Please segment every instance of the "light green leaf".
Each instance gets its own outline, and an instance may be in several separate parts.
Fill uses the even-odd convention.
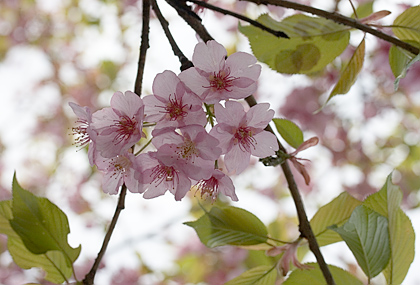
[[[350,33],[345,26],[337,24],[332,21],[326,19],[297,14],[286,18],[280,22],[274,20],[266,14],[259,16],[257,21],[275,30],[279,30],[285,32],[291,39],[280,38],[253,26],[243,26],[239,25],[239,30],[249,39],[252,50],[257,59],[265,63],[273,69],[281,73],[294,74],[296,73],[305,74],[313,73],[321,70],[343,52],[348,45]]]
[[[356,199],[346,192],[343,192],[337,197],[333,200],[327,204],[321,207],[313,217],[310,222],[313,231],[316,238],[320,247],[337,242],[342,240],[340,236],[335,232],[327,228],[333,224],[340,226],[344,224],[350,217],[352,213],[356,207],[362,204],[362,202]]]
[[[303,134],[299,127],[294,123],[293,122],[286,119],[280,119],[276,118],[272,120],[275,124],[277,130],[285,141],[291,146],[295,148],[298,148],[304,141]]]
[[[380,191],[371,195],[364,201],[363,205],[371,209],[388,218],[389,227],[389,234],[391,253],[390,261],[384,272],[388,284],[401,284],[403,281],[414,258],[415,248],[415,234],[410,220],[405,213],[401,210],[400,205],[402,198],[402,193],[398,186],[392,184],[391,175],[389,175],[385,184]]]
[[[309,265],[313,267],[313,269],[305,270],[298,269],[294,270],[283,284],[284,285],[325,285],[326,283],[322,273],[317,263],[308,263],[305,265]],[[362,285],[363,283],[353,275],[347,271],[346,271],[341,268],[332,265],[328,265],[330,271],[336,284],[339,285]]]
[[[233,279],[225,283],[225,285],[274,285],[277,277],[277,272],[273,266],[263,265],[251,269],[245,272]]]
[[[207,246],[211,248],[224,245],[254,245],[264,243],[267,241],[268,232],[264,224],[254,215],[246,210],[230,206],[221,208],[213,206],[210,211],[206,213],[196,221],[183,223],[195,229],[201,241]]]
[[[402,40],[406,41],[410,40],[420,42],[420,6],[415,6],[407,9],[395,19],[393,25],[392,30],[395,35]]]
[[[365,40],[364,38],[356,49],[352,57],[346,67],[341,74],[340,78],[335,86],[331,92],[330,95],[325,104],[333,97],[340,94],[346,94],[354,84],[360,71],[363,66],[364,59],[365,53]]]
[[[394,82],[394,89],[397,90],[399,85],[400,80],[405,77],[408,70],[412,65],[420,60],[420,54],[416,56],[400,48],[395,46],[391,46],[389,53],[389,61],[391,69],[393,73],[396,78]],[[420,44],[417,42],[407,41],[414,46],[420,47]]]
[[[388,219],[369,208],[361,205],[356,208],[348,221],[342,227],[332,226],[329,228],[340,234],[340,235],[353,253],[360,266],[367,276],[370,279],[378,275],[388,264],[390,256],[390,247],[388,229]]]
[[[12,210],[13,218],[10,222],[11,227],[20,237],[28,250],[35,254],[43,254],[53,250],[61,251],[68,260],[71,265],[77,258],[82,247],[72,248],[67,241],[67,236],[70,232],[67,217],[58,207],[47,199],[37,197],[28,191],[21,188],[14,175],[13,182],[13,191]]]
[[[361,3],[357,8],[356,10],[357,16],[359,19],[364,18],[372,14],[373,12],[373,2],[375,1],[371,1],[369,2]],[[351,17],[354,18],[355,18],[354,12]]]
[[[12,200],[0,201],[0,233],[6,234],[8,237],[8,250],[15,263],[20,267],[24,269],[29,269],[33,267],[38,267],[43,269],[46,273],[45,279],[56,284],[62,283],[72,276],[73,270],[71,264],[68,264],[65,259],[63,254],[57,251],[50,251],[45,254],[35,254],[31,252],[26,248],[18,234],[14,231],[9,222],[13,218],[12,211]]]

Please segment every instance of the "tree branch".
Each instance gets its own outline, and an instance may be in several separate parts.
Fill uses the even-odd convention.
[[[300,193],[295,181],[287,160],[281,164],[281,166],[284,174],[290,191],[295,204],[298,216],[299,224],[299,230],[302,236],[308,240],[310,250],[312,251],[315,256],[321,270],[327,283],[327,284],[331,285],[335,284],[334,280],[330,271],[324,259],[309,222]],[[253,95],[246,97],[245,99],[249,106],[251,107],[257,104],[257,103]],[[277,139],[280,151],[287,153],[284,147],[278,139]],[[269,124],[266,129],[266,130],[274,134],[274,132]]]
[[[373,35],[408,51],[416,55],[419,54],[419,49],[407,43],[389,35],[375,29],[352,18],[350,18],[334,12],[329,12],[319,9],[301,4],[294,2],[283,0],[238,0],[243,1],[252,2],[256,4],[273,5],[305,12],[319,16],[333,21],[337,23],[352,27]]]
[[[138,68],[135,83],[134,92],[139,96],[141,96],[142,87],[142,83],[146,58],[147,50],[149,47],[149,33],[150,11],[150,0],[143,0],[143,15],[141,40],[139,60],[138,63]]]
[[[195,3],[196,5],[215,11],[225,15],[229,15],[241,20],[247,22],[252,25],[270,33],[277,37],[279,37],[290,38],[283,32],[274,30],[258,22],[247,17],[228,10],[223,9],[219,7],[209,4],[206,2],[195,0],[186,0],[189,2]]]
[[[178,57],[181,64],[181,71],[193,66],[192,62],[184,55],[178,46],[173,37],[169,29],[169,24],[163,16],[157,4],[156,0],[152,0],[152,7],[161,25],[170,44],[174,53],[174,55]]]
[[[119,216],[121,212],[125,207],[125,198],[127,189],[124,183],[123,185],[120,194],[117,206],[113,217],[107,232],[104,239],[102,246],[94,263],[91,269],[88,274],[87,274],[83,280],[83,284],[88,285],[94,284],[94,278],[96,274],[97,270],[104,255],[110,240],[112,234],[117,222]]]

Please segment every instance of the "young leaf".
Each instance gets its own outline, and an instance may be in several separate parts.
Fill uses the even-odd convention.
[[[254,215],[246,210],[230,206],[221,208],[213,206],[210,211],[206,213],[196,221],[183,223],[195,229],[202,243],[211,248],[224,245],[254,245],[266,242],[268,233],[264,224]]]
[[[348,221],[342,227],[332,226],[330,228],[338,233],[343,239],[353,253],[360,266],[370,280],[377,275],[387,266],[390,256],[390,249],[388,229],[388,219],[369,208],[361,205],[356,208]]]
[[[350,217],[352,213],[356,207],[362,204],[362,202],[356,199],[346,192],[344,192],[327,204],[321,207],[310,221],[311,226],[315,236],[318,242],[319,246],[323,246],[337,242],[342,240],[340,236],[335,232],[327,228],[335,224],[339,226],[343,225]]]
[[[415,234],[410,220],[402,210],[400,206],[402,198],[402,193],[398,186],[392,184],[391,175],[389,175],[385,184],[380,191],[369,196],[363,203],[363,205],[371,209],[388,218],[388,224],[391,253],[390,261],[385,269],[384,274],[387,280],[388,284],[401,284],[403,281],[414,258],[415,246]]]
[[[308,263],[304,265],[310,265],[313,269],[306,270],[302,270],[298,269],[294,270],[283,284],[284,285],[309,285],[307,284],[316,285],[325,285],[325,280],[321,271],[317,263]],[[330,271],[337,285],[362,285],[363,283],[353,275],[347,271],[346,271],[341,268],[332,265],[328,265]]]
[[[294,123],[293,122],[286,119],[280,119],[276,118],[272,120],[275,124],[277,130],[285,141],[291,146],[295,148],[298,148],[303,142],[304,141],[303,134],[299,127]]]
[[[402,40],[406,41],[410,40],[420,42],[420,16],[419,18],[420,10],[420,6],[415,6],[407,9],[395,19],[393,25],[392,30],[395,35]]]
[[[59,284],[64,282],[71,277],[73,270],[71,264],[68,264],[63,254],[57,251],[50,251],[45,254],[34,254],[27,249],[18,235],[10,225],[9,220],[13,219],[12,210],[12,200],[0,201],[0,233],[6,234],[8,237],[8,250],[15,263],[20,267],[24,269],[29,269],[33,267],[41,267],[46,273],[45,279],[51,282]]]
[[[257,21],[275,30],[280,30],[286,33],[291,39],[280,38],[253,26],[239,26],[239,30],[249,39],[252,50],[255,56],[261,61],[267,64],[273,69],[281,73],[294,74],[296,73],[305,74],[313,73],[321,70],[328,64],[344,51],[348,44],[350,34],[347,28],[343,26],[326,19],[297,14],[286,18],[280,22],[274,20],[265,13],[257,19]]]
[[[412,54],[402,50],[398,47],[392,45],[389,51],[389,61],[391,69],[393,73],[396,78],[394,82],[394,89],[397,90],[399,85],[399,81],[406,76],[407,71],[412,65],[420,60],[420,54],[416,56]],[[418,47],[420,46],[418,42],[407,41],[411,44]]]
[[[225,283],[225,285],[271,285],[275,283],[277,276],[277,272],[273,266],[263,265],[251,269],[245,272],[233,279]]]
[[[342,94],[346,94],[350,89],[354,83],[363,65],[365,53],[365,40],[364,38],[356,49],[352,57],[344,70],[341,75],[337,83],[331,92],[330,95],[325,104],[327,104],[330,99],[336,95]]]
[[[44,254],[52,250],[57,250],[62,252],[67,259],[68,263],[71,264],[75,261],[80,253],[81,247],[73,248],[67,243],[67,236],[70,231],[66,215],[54,204],[47,199],[37,197],[28,191],[21,188],[14,175],[13,182],[13,191],[12,210],[13,218],[10,222],[11,227],[19,236],[28,250],[35,254]]]

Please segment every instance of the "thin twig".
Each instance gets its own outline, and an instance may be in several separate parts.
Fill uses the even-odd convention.
[[[310,250],[312,251],[315,256],[321,270],[327,283],[327,284],[331,285],[335,284],[334,280],[330,271],[324,259],[309,222],[299,190],[294,179],[293,173],[292,173],[287,161],[281,164],[282,169],[287,181],[290,192],[294,201],[298,216],[299,224],[299,230],[302,236],[308,240]],[[249,106],[251,107],[257,104],[257,103],[253,95],[246,97],[245,99]],[[280,151],[287,153],[285,149],[278,139],[278,143]],[[266,130],[274,133],[270,125],[268,125]]]
[[[352,27],[365,32],[373,35],[388,42],[393,44],[406,50],[416,55],[419,54],[420,50],[416,47],[398,39],[398,38],[386,34],[358,21],[358,20],[344,16],[340,14],[333,12],[329,12],[319,9],[301,4],[294,2],[283,0],[238,0],[243,1],[252,2],[256,4],[273,5],[288,8],[305,12],[319,16],[333,21],[337,23]]]
[[[225,9],[209,4],[206,2],[201,1],[197,0],[188,0],[186,1],[194,3],[197,5],[217,12],[221,13],[225,15],[229,15],[241,20],[247,22],[252,25],[270,33],[277,37],[290,38],[283,32],[274,30],[258,22],[247,17]]]
[[[178,46],[173,37],[169,29],[169,24],[163,16],[157,4],[156,0],[152,0],[152,7],[161,25],[170,44],[172,48],[174,55],[178,57],[181,64],[181,71],[185,70],[193,66],[192,62],[188,60],[188,59],[183,53]]]
[[[82,282],[86,285],[89,284],[89,285],[94,284],[94,278],[101,261],[104,255],[110,240],[112,234],[117,222],[119,216],[121,212],[124,208],[126,192],[127,189],[124,183],[123,185],[120,194],[117,206],[113,217],[108,230],[105,236],[102,246],[94,263],[90,271],[89,272],[85,277]]]
[[[142,87],[142,83],[147,50],[149,47],[149,33],[150,11],[150,0],[143,0],[143,15],[141,40],[139,60],[138,63],[138,68],[135,82],[134,93],[141,97]]]
[[[213,38],[208,32],[204,26],[201,22],[201,18],[191,10],[191,7],[187,6],[185,2],[186,1],[172,0],[166,0],[166,2],[174,8],[177,12],[181,18],[183,18],[186,23],[191,26],[204,42],[206,42],[210,40],[213,40]]]

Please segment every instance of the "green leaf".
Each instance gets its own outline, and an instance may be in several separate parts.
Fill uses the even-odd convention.
[[[299,127],[294,123],[293,122],[286,119],[280,119],[276,118],[272,120],[275,124],[277,130],[285,141],[291,146],[295,148],[297,148],[304,142],[303,133]]]
[[[352,213],[356,207],[362,204],[362,202],[356,199],[346,192],[344,192],[327,204],[320,208],[310,221],[311,226],[315,236],[318,242],[319,246],[323,246],[337,242],[342,240],[340,236],[335,232],[327,228],[333,224],[340,226],[344,224],[350,217]]]
[[[0,233],[6,234],[8,237],[8,250],[15,263],[20,267],[24,269],[29,269],[33,267],[41,267],[46,273],[45,279],[54,283],[62,283],[68,279],[72,275],[73,271],[71,264],[69,265],[66,261],[63,254],[57,251],[51,251],[44,254],[34,254],[27,249],[18,234],[14,231],[9,222],[13,218],[12,211],[12,200],[0,201]]]
[[[407,71],[412,65],[420,60],[420,54],[416,56],[400,48],[395,46],[391,46],[389,53],[389,61],[391,69],[393,73],[396,78],[394,82],[394,89],[397,90],[399,85],[399,81],[406,76]],[[407,41],[414,46],[420,47],[420,44],[417,42]]]
[[[357,7],[356,12],[359,19],[364,18],[372,14],[373,12],[373,5],[374,1],[372,1],[368,2],[362,3]],[[354,12],[351,17],[354,18],[355,18]]]
[[[356,49],[352,57],[346,67],[341,74],[340,78],[335,86],[331,92],[330,95],[325,104],[333,97],[340,94],[346,94],[354,84],[360,71],[363,66],[364,59],[365,53],[365,40],[364,38]]]
[[[388,229],[388,219],[364,205],[359,205],[355,210],[348,221],[342,227],[332,226],[329,228],[340,234],[340,235],[353,253],[360,266],[367,276],[370,279],[378,275],[388,264],[390,256],[390,247]]]
[[[233,279],[225,283],[225,285],[274,285],[277,277],[277,271],[275,270],[275,266],[262,265],[257,267],[256,267],[246,271],[240,275]]]
[[[395,19],[393,25],[392,30],[395,35],[402,40],[406,41],[410,40],[420,42],[420,16],[419,18],[420,10],[420,6],[415,6],[407,9]]]
[[[321,70],[328,64],[344,51],[348,44],[350,34],[347,28],[332,21],[326,19],[297,14],[286,18],[280,22],[274,20],[266,14],[259,16],[257,21],[275,30],[279,30],[285,32],[291,39],[280,38],[253,26],[243,26],[239,25],[239,30],[249,39],[252,50],[257,59],[265,63],[273,69],[281,73],[292,74],[298,73],[303,74],[313,73]]]
[[[321,271],[317,263],[306,263],[314,268],[313,269],[305,270],[298,269],[294,270],[283,284],[284,285],[325,285],[325,280]],[[341,268],[332,265],[328,265],[330,271],[336,284],[339,285],[362,285],[363,283],[353,275],[347,271],[346,271]]]
[[[389,227],[389,235],[391,251],[390,261],[384,272],[388,284],[401,284],[403,281],[414,258],[415,246],[415,234],[410,220],[405,213],[401,210],[400,205],[402,198],[402,193],[398,186],[392,184],[391,175],[389,175],[385,184],[380,191],[371,195],[364,201],[363,205],[369,208],[388,218]]]
[[[13,218],[10,222],[11,226],[15,232],[19,235],[27,249],[34,254],[44,254],[52,250],[56,250],[61,251],[68,260],[71,265],[77,258],[82,247],[72,248],[67,241],[67,236],[70,232],[67,217],[58,207],[47,199],[37,197],[28,191],[21,188],[14,175],[13,182],[13,193],[12,208]]]
[[[207,246],[211,248],[224,245],[254,245],[266,242],[268,233],[264,224],[254,215],[246,210],[230,206],[221,208],[214,206],[211,210],[201,217],[196,221],[183,223],[195,229],[201,241]]]

